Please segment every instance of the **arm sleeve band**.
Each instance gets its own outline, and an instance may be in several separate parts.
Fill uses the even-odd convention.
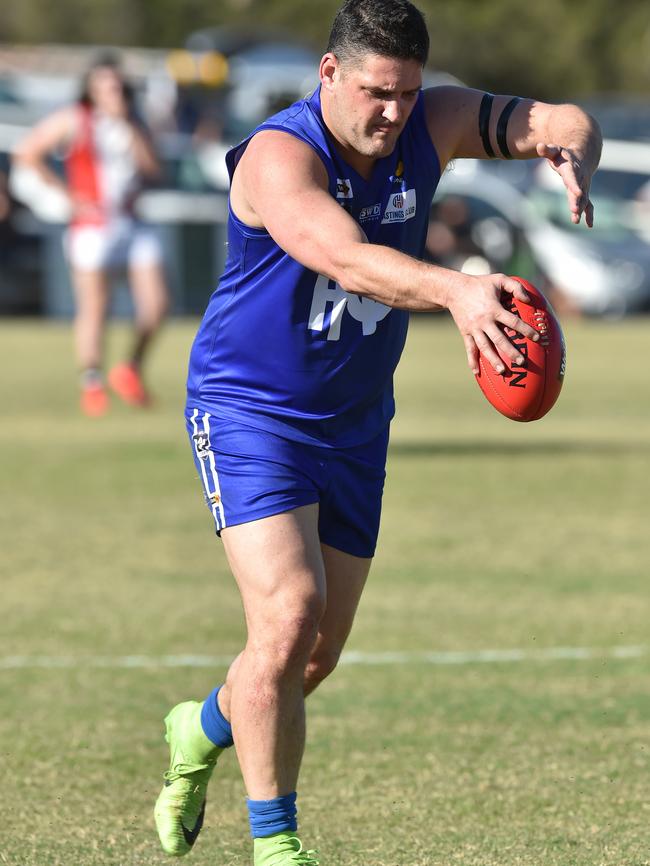
[[[486,154],[491,158],[495,158],[495,154],[490,141],[489,130],[490,118],[493,100],[493,95],[486,92],[483,96],[479,110],[479,131]]]
[[[498,120],[496,132],[497,142],[502,154],[504,158],[509,159],[513,158],[508,148],[507,141],[507,132],[508,122],[512,113],[519,102],[521,101],[519,97],[513,97],[505,106]]]

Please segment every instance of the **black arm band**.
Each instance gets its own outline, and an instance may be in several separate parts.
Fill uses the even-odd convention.
[[[495,158],[495,154],[491,145],[489,133],[490,118],[493,100],[493,95],[486,92],[483,96],[480,106],[479,113],[479,131],[486,154],[491,158]]]
[[[498,120],[496,132],[497,142],[502,154],[504,158],[509,159],[513,158],[507,146],[507,128],[509,119],[517,104],[521,101],[519,97],[513,97],[505,106]]]

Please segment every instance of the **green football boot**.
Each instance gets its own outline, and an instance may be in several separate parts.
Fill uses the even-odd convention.
[[[319,866],[320,862],[316,850],[305,850],[295,833],[284,831],[271,836],[254,839],[254,866]]]
[[[165,738],[170,747],[170,767],[164,774],[164,785],[154,808],[154,815],[161,844],[165,852],[174,856],[181,856],[188,853],[194,844],[203,824],[205,809],[207,787],[218,757],[223,749],[214,745],[204,733],[200,721],[202,702],[190,701],[176,705],[165,718],[166,732]]]

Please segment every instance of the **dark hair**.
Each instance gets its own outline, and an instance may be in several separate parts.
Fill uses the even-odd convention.
[[[330,35],[327,51],[333,53],[342,62],[357,60],[364,55],[370,53],[386,57],[418,61],[423,67],[427,61],[429,50],[429,37],[423,14],[408,0],[347,0],[336,14]]]
[[[90,79],[96,70],[106,68],[111,69],[121,78],[124,94],[126,99],[129,104],[132,102],[133,96],[132,90],[129,84],[124,78],[120,56],[115,51],[105,50],[95,55],[86,70],[82,78],[78,101],[89,108],[92,104],[92,99],[90,93]]]

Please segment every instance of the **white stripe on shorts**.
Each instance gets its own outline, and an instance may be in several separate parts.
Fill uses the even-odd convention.
[[[210,416],[207,412],[203,418],[203,427],[207,437],[208,450],[210,465],[210,474],[214,483],[214,489],[211,489],[207,471],[206,460],[199,451],[197,439],[193,438],[194,448],[198,462],[201,468],[203,483],[207,499],[210,504],[217,530],[220,531],[225,525],[225,518],[223,512],[223,507],[220,501],[220,490],[213,453],[209,449],[210,444],[209,439],[209,427],[208,420]],[[199,433],[199,429],[197,421],[199,410],[195,408],[192,413],[191,419],[194,432],[195,435]]]
[[[203,425],[207,438],[210,470],[214,484],[214,492],[211,498],[213,515],[218,529],[220,530],[226,527],[226,522],[217,470],[216,467],[214,453],[210,446],[210,434],[209,421],[210,415],[206,412],[203,417]]]

